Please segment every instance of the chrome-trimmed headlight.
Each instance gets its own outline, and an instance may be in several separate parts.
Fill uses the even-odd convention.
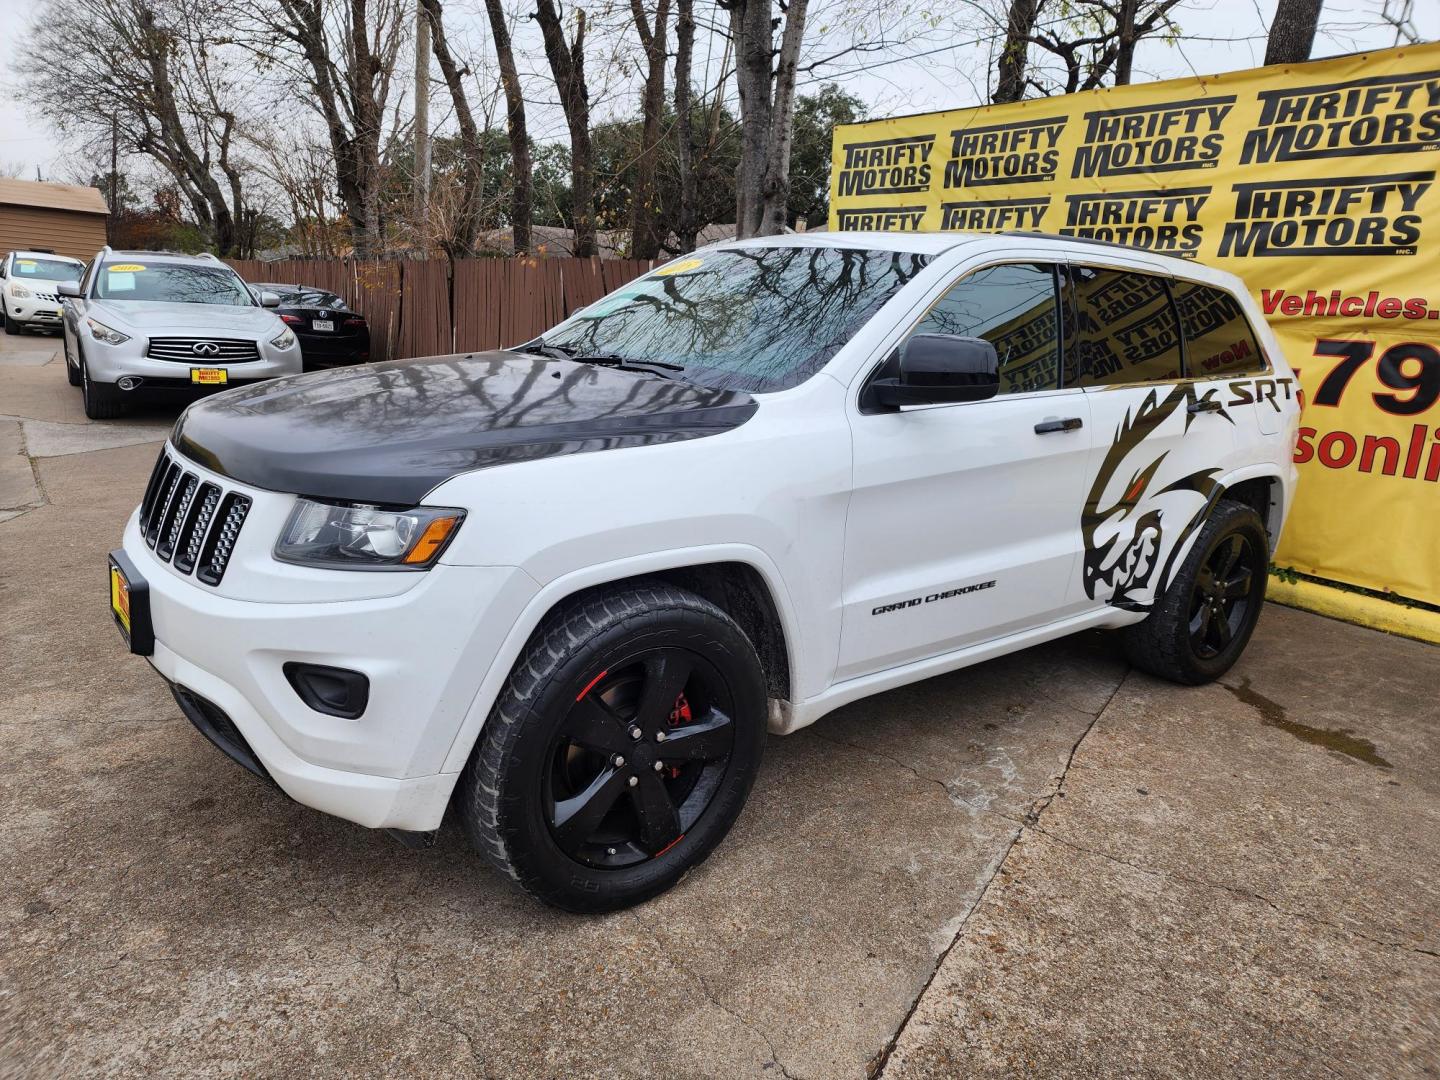
[[[370,504],[327,502],[300,497],[291,512],[274,547],[274,558],[286,562],[337,569],[366,570],[424,570],[433,566],[453,538],[465,516],[464,510],[441,507],[396,508]]]
[[[278,349],[284,350],[294,345],[296,341],[296,336],[287,325],[280,334],[270,340],[269,344]]]
[[[87,317],[86,321],[94,338],[103,343],[111,345],[119,345],[129,340],[129,336],[104,324],[93,318]]]

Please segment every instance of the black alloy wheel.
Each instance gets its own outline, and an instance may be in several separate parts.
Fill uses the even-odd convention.
[[[767,688],[755,647],[728,613],[698,595],[661,581],[597,589],[562,605],[536,629],[493,707],[457,788],[455,806],[473,846],[536,898],[575,912],[600,912],[630,906],[668,889],[708,856],[739,816],[758,769],[764,746]]]
[[[1268,576],[1269,539],[1258,513],[1249,505],[1221,499],[1199,530],[1193,545],[1145,620],[1124,628],[1120,633],[1125,652],[1132,665],[1149,673],[1184,685],[1197,685],[1216,679],[1232,666],[1243,652],[1261,614]]]
[[[722,676],[701,656],[681,648],[657,647],[604,670],[580,694],[555,736],[544,796],[547,823],[560,849],[577,862],[597,868],[621,868],[658,857],[674,847],[711,804],[727,766],[735,738],[734,703]]]
[[[1209,554],[1199,568],[1192,594],[1189,626],[1191,647],[1201,659],[1211,659],[1219,655],[1229,646],[1237,631],[1245,622],[1249,612],[1254,574],[1260,572],[1254,550],[1244,534],[1234,533],[1224,538]]]

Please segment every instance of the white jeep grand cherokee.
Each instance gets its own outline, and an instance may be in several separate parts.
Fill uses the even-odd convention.
[[[572,910],[610,910],[658,894],[706,856],[736,820],[758,769],[766,732],[788,733],[855,699],[1090,627],[1116,628],[1136,665],[1184,684],[1212,680],[1235,662],[1260,616],[1269,558],[1295,490],[1296,381],[1240,280],[1144,251],[1036,235],[806,234],[718,245],[658,268],[515,350],[382,363],[248,386],[192,405],[178,421],[111,563],[111,606],[130,643],[171,685],[183,712],[221,750],[301,803],[422,844],[451,805],[476,848],[538,898]]]
[[[280,298],[268,292],[255,295],[232,269],[211,255],[195,256],[165,252],[113,251],[107,246],[96,255],[80,284],[62,285],[58,293],[64,298],[64,353],[69,384],[82,387],[86,415],[94,420],[118,417],[127,403],[140,398],[175,398],[303,371],[301,350],[294,333],[268,308],[277,306]]]

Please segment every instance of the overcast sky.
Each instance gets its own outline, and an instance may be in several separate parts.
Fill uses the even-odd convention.
[[[989,57],[986,47],[973,43],[974,33],[919,41],[888,53],[843,57],[811,79],[812,83],[836,81],[865,101],[873,116],[969,106],[983,101]],[[1264,34],[1277,0],[1186,0],[1177,15],[1185,40],[1173,47],[1159,42],[1144,42],[1136,58],[1136,81],[1235,70],[1258,65],[1264,53]],[[23,32],[43,6],[42,0],[0,0],[0,170],[7,172],[19,167],[24,178],[35,178],[37,166],[46,178],[62,179],[79,164],[89,173],[89,163],[77,163],[45,116],[29,114],[17,99],[18,76],[13,70]],[[1384,0],[1326,0],[1322,32],[1313,53],[1318,57],[1394,45],[1396,34],[1377,17]],[[454,0],[447,4],[447,23],[453,11],[459,25],[451,32],[474,48],[485,48],[480,5]],[[1413,0],[1413,23],[1426,40],[1440,39],[1440,0]],[[540,140],[563,138],[564,127],[557,109],[550,116],[538,101],[531,131]],[[520,56],[521,65],[536,73],[546,71],[543,56],[521,36],[516,44],[530,54]],[[540,77],[531,80],[529,93],[543,95],[548,82]],[[1399,9],[1405,0],[1390,0],[1393,11]]]

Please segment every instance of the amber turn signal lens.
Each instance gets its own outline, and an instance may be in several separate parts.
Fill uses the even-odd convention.
[[[419,538],[405,555],[402,562],[409,565],[420,565],[428,563],[442,548],[461,520],[459,516],[438,517],[429,523]]]

